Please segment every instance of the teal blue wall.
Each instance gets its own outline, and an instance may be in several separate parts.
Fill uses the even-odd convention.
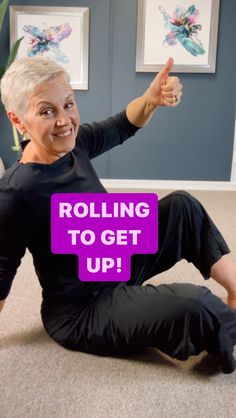
[[[101,178],[196,180],[229,181],[231,172],[235,116],[235,79],[236,57],[235,50],[236,28],[236,0],[221,0],[216,74],[177,74],[181,79],[184,86],[184,95],[181,105],[174,109],[161,109],[157,111],[149,125],[121,146],[93,160],[94,167]],[[76,91],[76,98],[80,110],[82,122],[102,119],[124,108],[128,102],[145,90],[154,77],[153,73],[135,73],[137,0],[69,0],[65,3],[61,0],[37,1],[22,1],[14,0],[9,4],[60,6],[90,6],[90,36],[89,91]],[[10,148],[13,144],[11,128],[0,106],[0,155],[7,167],[18,157]],[[9,49],[9,23],[7,14],[4,29],[1,34],[0,65],[5,62]]]

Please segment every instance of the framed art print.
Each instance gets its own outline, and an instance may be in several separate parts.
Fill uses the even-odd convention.
[[[216,66],[216,59],[219,13],[220,0],[138,0],[137,37],[136,62],[136,72],[156,72],[160,70],[170,56],[174,58],[174,65],[173,72],[189,72],[214,73]]]
[[[11,46],[17,39],[24,37],[20,45],[16,59],[26,57],[33,57],[38,56],[54,60],[63,67],[69,73],[71,81],[72,88],[78,90],[88,90],[88,59],[89,37],[89,8],[85,7],[62,7],[28,6],[10,6],[10,40]]]

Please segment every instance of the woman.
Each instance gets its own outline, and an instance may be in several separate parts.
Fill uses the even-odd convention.
[[[6,172],[0,183],[0,298],[2,307],[9,293],[16,272],[27,247],[32,254],[35,268],[42,288],[41,316],[45,329],[54,340],[66,348],[100,354],[112,354],[131,351],[142,346],[154,346],[171,356],[181,360],[205,350],[217,357],[224,373],[229,373],[235,369],[233,347],[236,341],[236,268],[228,256],[229,249],[220,233],[200,203],[185,191],[171,193],[159,201],[159,251],[155,254],[141,254],[133,256],[131,262],[131,279],[127,282],[80,282],[77,276],[77,257],[73,255],[55,255],[50,250],[50,198],[53,193],[90,192],[106,192],[99,180],[91,164],[91,159],[117,145],[121,144],[148,123],[155,109],[160,106],[175,107],[181,100],[182,86],[178,78],[168,76],[174,62],[170,58],[163,69],[156,77],[144,94],[133,101],[120,113],[102,122],[81,125],[78,111],[67,73],[57,63],[39,58],[26,58],[14,62],[4,75],[1,84],[1,95],[9,118],[24,138],[22,156]],[[228,290],[228,306],[212,294],[206,287],[189,284],[151,285],[141,286],[147,279],[169,268],[183,258],[194,264],[205,279],[212,277]]]

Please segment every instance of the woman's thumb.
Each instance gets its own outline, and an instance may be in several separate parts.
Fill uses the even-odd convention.
[[[160,71],[159,76],[161,79],[166,80],[167,76],[168,78],[169,73],[172,69],[174,64],[174,61],[172,57],[170,57],[167,61],[163,69]]]

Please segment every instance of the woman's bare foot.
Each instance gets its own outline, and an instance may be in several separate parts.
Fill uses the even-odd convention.
[[[227,304],[235,309],[236,309],[236,265],[232,259],[231,260],[230,254],[226,254],[212,266],[210,274],[213,279],[225,288],[228,294]]]

